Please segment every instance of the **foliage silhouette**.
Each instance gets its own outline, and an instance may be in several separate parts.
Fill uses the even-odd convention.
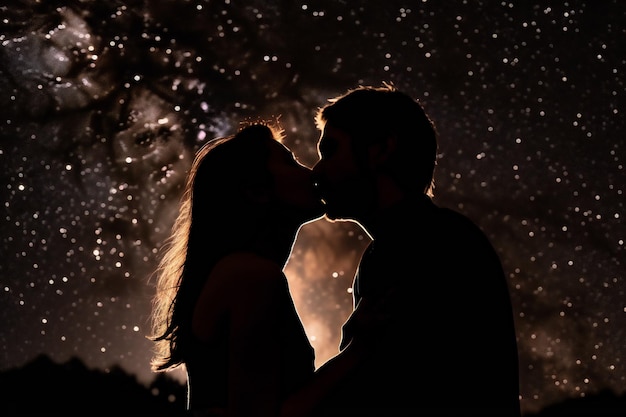
[[[20,368],[11,369],[0,372],[0,391],[4,400],[0,403],[0,413],[3,417],[32,416],[48,417],[57,416],[110,416],[114,415],[144,417],[181,417],[185,415],[185,387],[170,377],[161,375],[148,386],[139,383],[136,378],[117,366],[112,367],[109,372],[87,368],[81,360],[73,358],[64,363],[56,363],[47,356],[42,354]]]

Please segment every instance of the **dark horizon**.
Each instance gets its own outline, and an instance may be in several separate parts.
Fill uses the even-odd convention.
[[[166,373],[159,373],[152,382],[146,385],[131,373],[127,373],[122,367],[115,366],[106,371],[94,368],[89,368],[76,356],[65,362],[55,362],[47,354],[41,354],[21,367],[0,371],[0,388],[9,400],[5,400],[0,408],[4,417],[36,416],[40,417],[65,416],[84,416],[87,411],[91,416],[116,414],[149,417],[186,417],[186,385]],[[523,413],[523,417],[622,417],[626,408],[626,394],[620,396],[610,389],[606,389],[578,398],[567,398],[558,403],[552,404],[537,412]]]

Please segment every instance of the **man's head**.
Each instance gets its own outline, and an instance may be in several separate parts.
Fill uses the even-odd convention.
[[[350,219],[358,221],[380,206],[386,187],[404,195],[425,194],[432,197],[434,184],[433,180],[437,149],[437,134],[434,125],[419,102],[389,84],[380,87],[362,86],[329,100],[329,104],[319,109],[316,118],[317,126],[323,132],[318,144],[320,160],[313,169],[319,182],[320,192],[327,205],[327,217],[331,219]]]

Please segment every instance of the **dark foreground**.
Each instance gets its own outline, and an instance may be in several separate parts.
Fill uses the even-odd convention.
[[[161,374],[148,386],[139,383],[135,377],[128,374],[120,368],[113,368],[108,372],[88,369],[79,359],[72,359],[65,363],[58,364],[43,354],[20,368],[0,372],[0,417],[33,417],[116,416],[151,417],[185,417],[185,386],[165,374]],[[572,399],[550,406],[538,413],[524,415],[527,417],[626,417],[626,395],[618,396],[609,391],[603,391],[594,395],[583,398]]]

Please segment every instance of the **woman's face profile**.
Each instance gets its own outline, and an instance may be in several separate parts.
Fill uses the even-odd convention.
[[[301,214],[303,218],[303,222],[312,220],[323,215],[323,205],[315,190],[312,177],[312,170],[300,163],[288,148],[278,142],[272,142],[268,162],[268,167],[273,179],[273,188],[274,194],[278,202],[283,204],[286,209],[293,211],[294,214]]]

